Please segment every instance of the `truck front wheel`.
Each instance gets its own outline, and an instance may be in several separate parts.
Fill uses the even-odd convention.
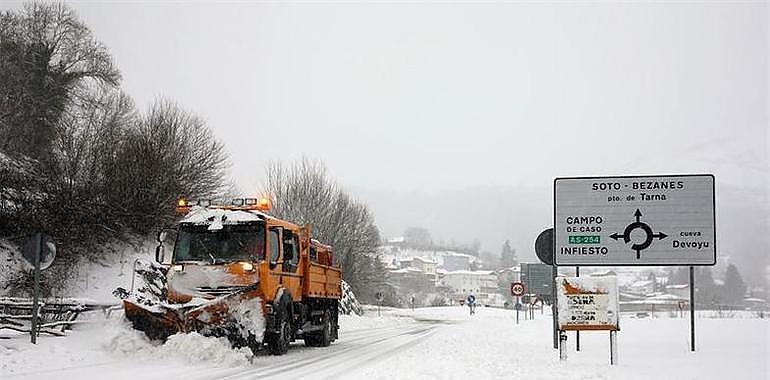
[[[287,311],[280,314],[280,318],[278,322],[278,331],[270,334],[267,340],[268,348],[271,354],[276,355],[283,355],[288,351],[289,343],[291,339],[291,335],[292,333]]]

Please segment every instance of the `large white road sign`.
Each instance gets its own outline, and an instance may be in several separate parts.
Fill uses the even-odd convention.
[[[573,266],[610,266],[633,265],[644,266],[667,265],[715,265],[716,259],[714,175],[670,175],[663,176],[568,178],[557,178],[554,182],[554,248],[556,265]]]

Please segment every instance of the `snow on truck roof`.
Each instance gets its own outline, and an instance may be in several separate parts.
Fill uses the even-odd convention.
[[[190,211],[180,222],[198,225],[209,225],[209,229],[221,229],[221,225],[229,225],[245,223],[263,220],[270,216],[255,210],[237,210],[217,208],[208,208],[197,206],[193,206]]]

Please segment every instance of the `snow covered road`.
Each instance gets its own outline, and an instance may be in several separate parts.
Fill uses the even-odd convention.
[[[295,349],[289,354],[279,358],[271,357],[265,361],[265,365],[244,371],[240,371],[220,378],[231,380],[241,379],[270,378],[294,379],[299,378],[338,378],[355,372],[369,363],[385,359],[412,344],[431,335],[437,325],[424,325],[395,328],[381,328],[369,329],[355,332],[345,339],[325,350],[320,350],[311,348]]]
[[[613,367],[608,366],[607,334],[599,332],[581,334],[581,352],[575,352],[574,334],[570,334],[568,361],[560,362],[556,351],[551,348],[550,315],[537,313],[535,320],[521,320],[519,325],[515,324],[515,312],[480,307],[475,316],[469,316],[466,307],[445,307],[410,310],[387,309],[380,318],[371,309],[365,317],[346,316],[341,319],[340,339],[327,348],[307,348],[299,341],[293,344],[287,355],[277,357],[264,354],[253,356],[247,349],[231,350],[225,341],[192,334],[175,336],[163,345],[153,344],[121,322],[112,320],[73,332],[66,338],[43,337],[39,346],[32,346],[24,336],[0,341],[0,379],[104,379],[114,380],[129,379],[282,379],[405,379],[494,379],[499,378],[552,379],[720,379],[733,377],[743,379],[768,379],[768,343],[768,319],[728,319],[702,318],[698,320],[698,353],[689,352],[687,320],[674,318],[623,319],[619,336],[620,365]]]
[[[440,324],[436,322],[417,322],[401,318],[372,318],[345,317],[340,339],[328,348],[306,348],[301,340],[293,343],[288,354],[278,357],[266,353],[252,357],[247,350],[231,350],[223,341],[195,336],[181,344],[171,342],[156,348],[121,322],[106,322],[100,329],[74,332],[69,338],[41,337],[41,344],[36,347],[29,345],[26,337],[19,336],[10,341],[0,341],[3,362],[0,366],[3,379],[46,379],[55,374],[64,378],[90,379],[109,373],[110,380],[139,379],[240,379],[303,378],[312,376],[316,378],[335,378],[352,373],[368,363],[396,354],[405,347],[430,336]],[[208,354],[195,349],[207,345]],[[175,348],[164,349],[170,344]]]

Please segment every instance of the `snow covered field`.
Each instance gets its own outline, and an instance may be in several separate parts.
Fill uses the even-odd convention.
[[[622,318],[619,336],[619,365],[611,368],[608,363],[608,336],[607,332],[581,333],[581,352],[575,352],[574,332],[570,334],[568,361],[560,362],[556,351],[552,349],[550,315],[536,313],[536,320],[524,320],[522,312],[519,326],[515,324],[515,314],[511,311],[479,307],[475,316],[469,316],[466,307],[445,307],[408,310],[383,308],[381,317],[370,307],[364,317],[344,316],[341,321],[340,339],[329,348],[307,348],[300,342],[294,343],[286,356],[252,355],[248,349],[231,350],[225,340],[203,337],[196,334],[174,336],[164,345],[152,344],[117,318],[95,321],[72,332],[66,338],[42,337],[37,347],[29,344],[28,336],[14,336],[9,339],[0,339],[0,379],[45,379],[55,376],[60,378],[161,379],[319,378],[380,379],[486,379],[490,378],[561,379],[768,379],[770,319],[698,319],[697,353],[689,352],[688,319],[644,319]]]

